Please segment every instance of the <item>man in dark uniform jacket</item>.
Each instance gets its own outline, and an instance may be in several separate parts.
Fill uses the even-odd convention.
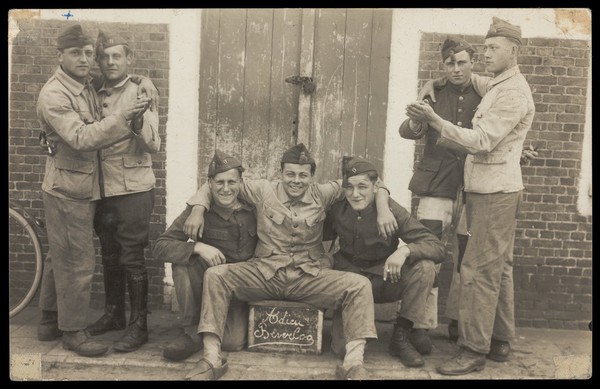
[[[411,216],[409,212],[393,200],[389,199],[389,205],[398,225],[397,231],[390,238],[384,238],[379,235],[377,229],[377,207],[374,199],[378,189],[377,181],[378,175],[373,164],[361,158],[351,158],[343,168],[345,199],[334,204],[328,212],[325,225],[333,230],[324,232],[324,240],[338,235],[340,249],[334,255],[334,269],[353,272],[363,275],[371,281],[375,303],[384,303],[402,301],[390,345],[390,352],[399,357],[402,363],[409,367],[418,367],[424,365],[424,360],[407,339],[413,324],[421,322],[425,313],[425,304],[435,278],[435,264],[444,260],[444,248],[441,242],[432,232]],[[332,350],[338,355],[342,353],[344,345],[341,328],[341,314],[337,310],[333,315]]]
[[[225,263],[233,263],[245,261],[253,256],[258,239],[256,231],[256,219],[254,207],[238,199],[242,177],[243,168],[238,160],[217,150],[208,169],[209,184],[213,201],[212,207],[205,215],[205,225],[203,235],[196,242],[190,241],[183,230],[183,226],[191,211],[192,206],[187,206],[167,230],[157,240],[154,249],[154,256],[172,264],[173,278],[178,301],[183,317],[184,333],[168,345],[163,352],[165,358],[176,361],[185,359],[202,349],[202,339],[197,333],[201,307],[204,272],[210,267]],[[234,300],[229,309],[222,348],[228,351],[240,351],[244,346],[247,339],[248,304]]]
[[[451,319],[448,329],[451,340],[457,340],[458,295],[460,264],[468,239],[462,203],[463,175],[466,153],[438,145],[439,132],[429,130],[428,124],[406,119],[400,127],[399,132],[404,139],[417,139],[426,138],[424,153],[421,161],[417,165],[408,188],[420,198],[416,214],[417,219],[441,239],[444,231],[448,232],[446,238],[453,247],[452,254],[454,269],[452,282],[447,300],[445,316]],[[447,81],[436,93],[437,99],[434,103],[430,97],[426,100],[438,115],[454,124],[467,128],[472,128],[471,122],[475,111],[481,100],[481,96],[476,93],[471,80],[474,50],[469,43],[459,38],[449,37],[442,43],[441,54]],[[427,314],[423,323],[415,323],[415,328],[411,334],[411,341],[420,352],[427,354],[431,351],[431,342],[424,330],[437,328],[438,307],[438,290],[437,279],[427,302]]]

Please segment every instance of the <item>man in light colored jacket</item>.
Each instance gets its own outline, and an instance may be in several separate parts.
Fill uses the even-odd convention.
[[[61,31],[57,39],[58,60],[61,65],[43,87],[38,97],[37,112],[49,149],[42,188],[49,247],[42,279],[39,305],[42,311],[42,317],[38,329],[38,339],[42,341],[52,340],[62,335],[63,347],[84,356],[94,356],[103,354],[108,350],[107,346],[90,338],[86,329],[95,259],[92,227],[99,179],[97,150],[123,140],[140,135],[128,122],[147,109],[150,99],[145,98],[127,101],[117,110],[101,118],[99,101],[89,74],[94,56],[93,41],[83,30],[79,24],[73,24]]]
[[[506,360],[510,352],[510,341],[514,336],[513,252],[518,208],[522,198],[523,185],[520,164],[524,140],[533,120],[535,109],[529,85],[517,66],[517,58],[521,42],[521,31],[519,27],[494,17],[485,41],[485,60],[488,71],[495,75],[480,88],[486,92],[473,118],[473,129],[465,129],[442,119],[425,102],[416,102],[407,106],[407,117],[420,122],[424,122],[440,133],[439,143],[468,152],[464,170],[467,224],[471,234],[461,266],[461,284],[459,298],[459,315],[458,322],[460,353],[437,369],[439,373],[447,375],[460,375],[484,369],[487,356],[498,361]]]
[[[89,334],[94,335],[125,328],[125,286],[128,286],[131,310],[129,325],[122,337],[114,343],[113,349],[123,352],[134,351],[149,340],[146,321],[147,311],[148,280],[145,264],[144,249],[148,244],[150,219],[154,203],[154,188],[156,180],[152,167],[151,154],[160,151],[161,139],[158,132],[158,111],[147,110],[129,123],[138,135],[118,142],[98,151],[99,162],[99,195],[94,222],[94,226],[101,243],[105,294],[105,314],[88,328]],[[138,85],[132,81],[128,71],[133,59],[133,53],[127,41],[116,34],[100,30],[96,43],[96,58],[105,81],[98,91],[102,117],[107,117],[129,102],[138,99]]]

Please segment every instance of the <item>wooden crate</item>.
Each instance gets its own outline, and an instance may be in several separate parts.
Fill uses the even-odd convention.
[[[248,335],[248,351],[294,353],[321,354],[322,347],[323,311],[307,304],[295,302],[274,300],[263,301],[250,303]]]

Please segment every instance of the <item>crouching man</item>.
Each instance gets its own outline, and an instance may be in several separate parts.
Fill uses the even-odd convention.
[[[436,274],[435,264],[443,261],[445,257],[443,245],[440,240],[406,210],[390,198],[389,205],[399,227],[392,236],[386,238],[379,235],[377,227],[377,205],[374,200],[378,189],[378,174],[373,164],[361,158],[351,158],[343,167],[343,184],[345,192],[345,199],[334,204],[327,213],[325,240],[332,239],[335,235],[339,236],[339,249],[334,255],[334,269],[357,273],[366,277],[371,281],[374,303],[385,303],[402,301],[390,344],[390,353],[398,357],[406,367],[416,367],[423,366],[424,360],[409,340],[409,335],[414,323],[422,322],[423,317],[426,313],[426,301],[434,282]],[[343,355],[344,345],[341,326],[341,312],[335,311],[332,322],[332,349],[334,353]]]
[[[202,237],[197,236],[195,241],[189,238],[183,230],[184,223],[190,214],[192,207],[188,206],[159,238],[154,246],[154,256],[166,262],[171,262],[176,294],[183,318],[183,334],[170,343],[163,351],[163,356],[167,359],[177,361],[184,360],[199,351],[203,345],[201,336],[197,334],[200,312],[204,274],[208,268],[225,263],[243,262],[252,257],[258,240],[256,230],[256,219],[254,207],[239,199],[243,168],[240,162],[234,158],[217,150],[208,169],[208,185],[210,189],[212,202],[210,210],[205,213],[205,224]],[[238,351],[244,348],[247,340],[248,314],[248,304],[233,299],[228,312],[222,346],[225,351]]]

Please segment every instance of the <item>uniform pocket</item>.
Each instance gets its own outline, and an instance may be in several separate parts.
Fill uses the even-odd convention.
[[[409,190],[417,194],[421,194],[428,193],[432,182],[437,175],[439,171],[441,166],[442,160],[425,159],[420,162],[417,166],[412,178],[409,184]]]
[[[125,186],[128,191],[143,190],[148,190],[154,187],[156,180],[152,168],[152,162],[150,154],[144,154],[142,155],[127,155],[123,156],[123,162],[124,170],[123,168]]]
[[[310,227],[312,227],[316,225],[320,222],[324,221],[324,220],[326,217],[326,213],[324,212],[319,212],[319,213],[306,218],[306,224]]]
[[[94,163],[93,161],[81,160],[73,158],[59,157],[55,157],[54,162],[55,169],[52,184],[52,189],[66,196],[76,199],[87,199],[92,198]]]

